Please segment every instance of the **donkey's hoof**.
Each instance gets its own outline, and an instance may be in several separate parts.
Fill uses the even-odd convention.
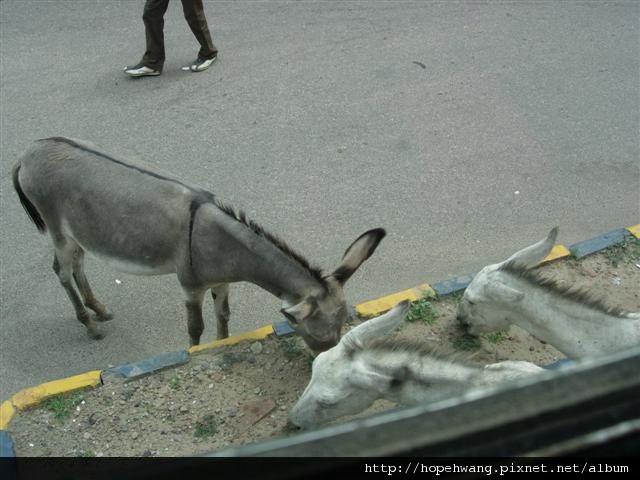
[[[95,321],[100,322],[104,322],[112,320],[114,316],[111,310],[108,309],[107,308],[103,314],[94,314],[93,317]]]
[[[91,339],[95,340],[99,340],[103,339],[105,335],[101,332],[96,330],[97,331],[88,331],[88,334]]]

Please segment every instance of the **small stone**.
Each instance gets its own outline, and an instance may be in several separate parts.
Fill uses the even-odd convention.
[[[87,440],[91,438],[91,434],[87,432],[86,431],[83,435],[83,437],[86,441]]]
[[[263,350],[263,345],[259,342],[254,342],[251,346],[251,352],[256,355],[260,354]]]
[[[134,432],[131,434],[131,438],[135,440],[136,439],[139,437],[139,433],[138,432]]]
[[[282,405],[278,408],[282,411],[285,411],[287,409],[285,405]]]
[[[535,350],[533,346],[530,346],[529,349],[529,351],[533,352]]]
[[[255,394],[258,395],[262,392],[261,391],[260,387],[257,387],[254,391]]]
[[[237,414],[237,410],[233,408],[228,410],[228,416],[232,418],[236,416]]]
[[[122,405],[126,405],[126,401],[124,400],[120,400],[119,404]]]
[[[181,413],[185,413],[188,412],[188,408],[185,406],[181,406],[179,410]]]

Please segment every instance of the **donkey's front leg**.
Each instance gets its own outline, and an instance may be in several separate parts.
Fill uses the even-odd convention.
[[[211,289],[211,293],[214,301],[214,305],[217,322],[217,339],[223,339],[229,337],[228,324],[230,315],[229,302],[229,284],[221,284]]]
[[[204,329],[204,324],[202,314],[202,306],[205,290],[190,291],[184,290],[187,297],[186,303],[188,330],[190,338],[190,344],[191,346],[199,344],[201,335]]]

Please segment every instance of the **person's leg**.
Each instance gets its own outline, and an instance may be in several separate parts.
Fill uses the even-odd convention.
[[[146,51],[140,63],[145,66],[157,71],[161,71],[163,67],[165,55],[163,29],[164,25],[164,15],[168,6],[169,0],[147,0],[145,4],[143,15],[143,20],[145,25],[146,39]]]
[[[183,9],[185,18],[188,24],[201,47],[197,58],[204,59],[213,59],[218,53],[217,49],[213,43],[204,12],[202,0],[182,0]]]

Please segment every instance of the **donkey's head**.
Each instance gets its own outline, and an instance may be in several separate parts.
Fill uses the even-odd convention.
[[[527,269],[534,267],[544,260],[553,248],[558,234],[558,227],[554,227],[546,238],[516,253],[503,262],[487,266],[478,273],[466,289],[457,311],[457,319],[465,326],[470,334],[477,335],[507,328],[511,322],[508,318],[509,307],[523,299],[525,294],[513,288],[505,283],[506,277],[501,267],[508,263],[514,264]]]
[[[370,257],[386,234],[384,229],[378,228],[366,232],[353,242],[347,249],[339,266],[330,274],[324,278],[324,284],[322,289],[308,295],[295,305],[280,310],[312,350],[316,352],[322,352],[336,345],[340,339],[342,326],[349,318],[349,308],[344,297],[343,286],[364,261]]]
[[[325,423],[346,415],[356,414],[367,408],[377,399],[383,396],[382,390],[389,387],[391,379],[371,370],[361,361],[354,354],[370,341],[391,332],[402,322],[410,307],[410,301],[404,301],[382,316],[367,321],[349,331],[336,346],[318,355],[313,361],[311,381],[291,411],[289,417],[290,423],[299,427],[307,428]]]

